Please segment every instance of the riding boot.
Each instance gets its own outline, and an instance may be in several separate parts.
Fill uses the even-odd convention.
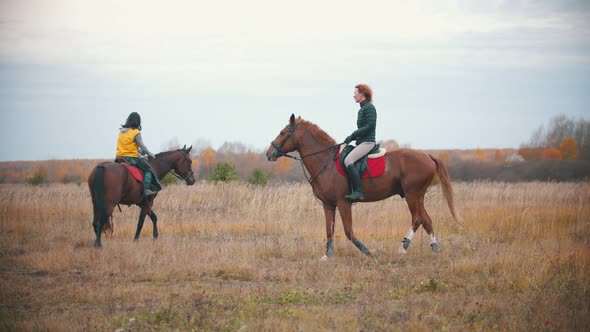
[[[154,191],[153,189],[152,182],[153,176],[151,172],[147,171],[144,175],[144,181],[143,190],[144,196],[148,196],[156,193],[157,191],[158,190]]]
[[[363,200],[364,198],[361,187],[361,177],[358,170],[353,163],[352,165],[347,166],[345,170],[349,179],[351,184],[352,190],[351,194],[344,196],[348,199],[354,202],[355,201]]]

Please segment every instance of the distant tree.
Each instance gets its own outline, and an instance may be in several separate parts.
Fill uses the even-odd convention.
[[[47,179],[47,168],[43,165],[39,166],[38,166],[31,177],[27,178],[27,183],[33,185],[38,185],[43,183],[48,180]]]
[[[542,148],[538,148],[522,147],[518,150],[518,154],[524,158],[526,160],[542,160],[543,158],[543,153],[544,149]]]
[[[488,160],[488,156],[486,151],[482,149],[478,148],[474,151],[474,155],[475,159],[480,160]]]
[[[193,142],[192,147],[191,153],[195,156],[201,155],[201,154],[204,150],[212,145],[210,141],[206,139],[200,138],[198,138]]]
[[[548,147],[559,148],[563,139],[567,137],[573,137],[579,147],[589,143],[590,143],[590,122],[581,118],[577,120],[568,117],[562,114],[560,114],[551,119],[547,128],[541,125],[538,129],[534,131],[528,144],[524,145],[527,147],[534,148],[543,148]]]
[[[580,147],[578,159],[581,160],[590,160],[590,143],[587,143],[587,144]]]
[[[438,158],[443,161],[443,163],[447,164],[447,165],[451,163],[452,159],[450,154],[449,151],[443,150],[445,151],[441,151],[438,155]]]
[[[502,150],[498,149],[495,150],[494,161],[499,163],[504,162],[506,158],[506,154]]]
[[[239,142],[224,142],[219,148],[217,151],[218,153],[229,154],[241,154],[245,153],[249,150],[248,149],[243,143]]]
[[[273,169],[273,173],[276,175],[286,174],[289,172],[290,168],[290,159],[284,157],[282,158],[278,158],[275,163],[274,161]]]
[[[565,159],[576,160],[578,157],[579,152],[578,147],[574,138],[570,136],[571,137],[567,137],[563,138],[559,149],[564,160]]]
[[[210,169],[215,165],[216,159],[216,153],[214,149],[210,147],[206,147],[202,152],[200,156],[200,164],[206,169]]]
[[[194,159],[193,158],[191,167],[192,169],[194,174],[194,178],[197,179],[199,176],[199,165],[200,163],[198,159]]]
[[[548,148],[543,150],[543,154],[542,159],[545,160],[562,160],[562,155],[559,149],[555,148]]]
[[[252,173],[251,175],[248,179],[248,183],[256,185],[266,185],[272,173],[268,172],[266,172],[258,168],[255,168]]]
[[[237,171],[234,165],[230,163],[226,162],[220,162],[215,165],[212,171],[207,180],[212,181],[230,182],[238,179]]]

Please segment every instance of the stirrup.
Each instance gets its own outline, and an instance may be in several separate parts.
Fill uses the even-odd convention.
[[[351,194],[345,195],[345,198],[351,201],[357,201],[364,200],[364,196],[362,192],[353,191]]]

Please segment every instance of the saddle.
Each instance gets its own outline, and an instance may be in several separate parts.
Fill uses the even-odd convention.
[[[129,164],[126,159],[119,157],[115,158],[115,163],[117,163],[121,164],[126,167],[126,168],[129,172],[138,182],[143,183],[143,172],[139,167],[135,166]]]
[[[383,174],[385,170],[385,160],[386,148],[380,148],[380,144],[376,144],[376,146],[366,155],[354,163],[354,166],[357,167],[362,178],[377,177]],[[340,149],[336,157],[337,161],[337,168],[341,175],[346,176],[344,161],[346,157],[356,146],[348,145],[345,147]]]

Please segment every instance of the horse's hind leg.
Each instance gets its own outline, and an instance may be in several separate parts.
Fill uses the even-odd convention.
[[[410,247],[411,240],[420,225],[419,211],[420,209],[420,199],[412,195],[408,195],[406,198],[406,202],[411,213],[412,219],[412,226],[403,239],[399,248],[398,251],[399,254],[407,254],[406,250]]]
[[[434,235],[432,222],[430,217],[426,211],[424,207],[423,206],[422,212],[423,210],[422,219],[422,224],[425,230],[429,236],[430,243],[432,251],[436,253],[439,252],[438,242],[437,241],[435,236]]]
[[[157,227],[157,219],[158,221],[156,214],[152,211],[150,211],[148,215],[149,215],[151,220],[152,220],[153,226],[153,235],[154,239],[157,239],[159,235]]]
[[[435,237],[434,237],[432,224],[431,220],[424,207],[423,195],[410,195],[406,197],[406,201],[410,210],[412,217],[412,226],[402,241],[398,251],[399,254],[406,254],[412,238],[417,230],[422,225],[429,236],[433,252],[438,252],[438,244]]]
[[[100,215],[96,213],[94,215],[93,222],[93,226],[95,234],[96,239],[94,245],[97,249],[98,248],[102,246],[101,242],[102,224],[103,224],[100,219]]]

